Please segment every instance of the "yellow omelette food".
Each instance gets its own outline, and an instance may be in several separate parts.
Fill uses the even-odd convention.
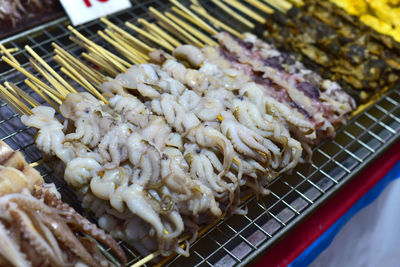
[[[375,30],[380,33],[392,36],[396,41],[400,41],[400,0],[329,0],[344,9],[350,14],[360,17],[361,21]]]

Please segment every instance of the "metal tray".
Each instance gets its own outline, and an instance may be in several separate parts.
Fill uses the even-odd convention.
[[[189,258],[177,256],[169,258],[164,264],[171,266],[229,266],[248,264],[256,259],[274,245],[336,193],[369,164],[399,139],[400,135],[400,92],[393,89],[386,93],[373,105],[355,117],[344,127],[338,130],[337,137],[332,141],[327,141],[314,150],[313,164],[299,166],[291,174],[283,175],[269,185],[271,194],[261,199],[250,198],[242,204],[247,207],[249,213],[245,216],[233,216],[220,221],[212,227],[193,244]],[[79,50],[68,38],[70,34],[66,27],[70,23],[65,16],[56,20],[1,41],[5,46],[21,48],[13,55],[29,70],[28,53],[22,48],[28,44],[44,59],[58,71],[58,67],[52,59],[53,54],[51,43],[56,42],[68,50],[78,54]],[[0,101],[0,138],[16,149],[20,149],[26,156],[29,162],[41,161],[41,154],[33,143],[35,130],[26,127],[20,122],[19,115],[10,106]],[[134,22],[139,17],[146,17],[148,5],[163,10],[170,6],[169,2],[159,0],[133,1],[134,7],[114,15],[109,18],[118,25],[122,25],[126,21]],[[79,203],[61,178],[57,178],[49,167],[41,163],[38,167],[47,182],[54,182],[60,189],[64,198],[80,211]],[[23,83],[24,77],[0,60],[0,82],[12,81],[37,98]],[[97,41],[96,32],[104,27],[98,20],[76,28],[82,33],[93,40]],[[122,244],[126,250],[131,265],[143,258],[127,245]],[[244,30],[215,9],[211,9],[214,16],[239,30]],[[202,1],[207,6],[210,1]]]

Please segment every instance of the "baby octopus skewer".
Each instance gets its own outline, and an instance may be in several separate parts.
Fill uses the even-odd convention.
[[[186,51],[195,54],[197,59],[204,66],[199,69],[188,69],[182,64],[171,58],[162,63],[162,68],[197,93],[197,94],[206,96],[202,105],[197,105],[199,111],[203,113],[206,109],[208,114],[213,114],[215,116],[201,117],[202,120],[209,121],[215,120],[215,117],[223,118],[222,113],[226,114],[229,118],[233,119],[233,116],[229,115],[226,110],[230,111],[242,126],[237,124],[234,127],[239,129],[245,125],[246,130],[242,131],[235,130],[235,134],[239,138],[238,133],[248,137],[252,136],[256,139],[264,138],[261,145],[269,150],[263,151],[263,147],[258,150],[265,155],[272,155],[270,162],[272,169],[282,168],[282,172],[287,169],[287,165],[294,165],[301,158],[301,147],[299,143],[290,137],[283,124],[267,114],[262,113],[246,96],[233,94],[247,84],[226,74],[234,75],[235,70],[226,68],[224,69],[225,73],[219,69],[213,63],[206,61],[201,51],[194,47],[186,46]],[[238,148],[249,152],[254,156],[254,152],[251,152],[251,148],[242,143]],[[247,139],[248,145],[252,143],[252,145],[257,147],[257,144]],[[292,155],[294,164],[287,162]],[[186,98],[194,102],[195,97],[191,96]],[[163,52],[157,51],[157,54],[153,53],[153,58]],[[281,158],[286,158],[283,167]],[[202,89],[206,83],[208,90]],[[178,47],[174,52],[174,54],[182,47]],[[181,58],[185,51],[180,51]],[[198,59],[199,55],[203,58],[201,61]],[[287,144],[291,145],[291,148],[287,148]],[[164,55],[163,58],[168,58],[168,55]],[[184,58],[190,58],[189,54]],[[282,154],[279,148],[282,147]],[[235,145],[239,145],[238,140]],[[221,124],[230,124],[222,122]],[[247,132],[246,136],[243,132]]]
[[[66,120],[63,124],[56,120],[54,110],[44,107],[34,108],[32,116],[22,116],[24,124],[40,129],[36,143],[47,155],[58,157],[65,165],[65,180],[76,189],[83,206],[94,213],[101,227],[108,231],[114,236],[130,243],[142,254],[157,250],[163,255],[169,255],[174,251],[188,256],[188,246],[183,250],[179,245],[179,240],[188,234],[196,237],[197,225],[207,219],[220,217],[226,212],[244,213],[237,207],[240,202],[240,190],[246,186],[258,194],[266,194],[265,184],[280,173],[294,168],[303,158],[303,149],[310,154],[310,147],[325,136],[331,136],[335,129],[329,126],[345,120],[347,104],[334,111],[337,117],[331,117],[330,110],[318,110],[326,104],[346,102],[346,98],[334,92],[319,92],[319,96],[324,95],[323,104],[311,102],[313,110],[319,113],[314,116],[306,116],[302,106],[311,99],[316,100],[307,88],[287,88],[294,85],[286,81],[296,77],[296,82],[307,82],[311,79],[320,81],[297,64],[290,64],[296,72],[286,72],[270,62],[264,67],[263,61],[271,61],[278,51],[250,37],[245,41],[253,44],[249,47],[228,35],[219,34],[220,47],[205,46],[201,49],[186,45],[176,48],[172,56],[157,50],[148,56],[157,64],[127,65],[114,57],[117,75],[111,66],[102,68],[115,78],[98,77],[94,83],[104,94],[99,95],[94,87],[89,90],[102,101],[87,93],[68,93],[59,109]],[[281,78],[286,78],[284,85],[278,82]],[[89,69],[92,76],[98,73]]]

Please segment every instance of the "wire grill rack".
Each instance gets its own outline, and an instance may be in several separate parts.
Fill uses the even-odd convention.
[[[400,138],[400,92],[393,88],[381,97],[374,105],[365,110],[340,129],[335,139],[324,143],[314,150],[313,164],[299,166],[289,175],[283,175],[269,185],[271,193],[262,199],[250,198],[242,204],[249,210],[246,216],[233,216],[220,221],[192,244],[190,258],[176,256],[165,263],[169,266],[231,266],[250,263],[287,234],[299,223],[307,217],[389,147]],[[44,59],[58,71],[58,67],[52,59],[53,53],[51,43],[55,42],[72,52],[78,54],[79,50],[68,38],[70,34],[66,27],[70,23],[66,16],[28,31],[1,41],[8,47],[17,47],[21,50],[13,55],[29,70],[29,54],[22,48],[28,44]],[[33,143],[34,130],[26,127],[20,122],[19,115],[9,105],[0,101],[0,138],[16,149],[20,149],[26,156],[29,163],[41,160],[41,154]],[[150,0],[133,2],[134,7],[109,17],[115,23],[122,26],[125,21],[133,22],[139,17],[146,17],[148,5],[161,10],[169,8],[169,3],[165,1]],[[46,164],[40,164],[38,167],[47,182],[54,182],[60,189],[65,199],[80,211],[79,203],[62,179],[58,178]],[[15,83],[39,100],[35,94],[24,86],[23,77],[0,60],[0,82],[11,81]],[[76,28],[85,36],[96,41],[96,31],[104,28],[98,20]],[[123,244],[131,264],[138,261],[142,258],[127,245]],[[215,9],[208,9],[215,11],[213,15],[239,30],[245,30],[235,25]],[[204,1],[207,6],[208,1]]]

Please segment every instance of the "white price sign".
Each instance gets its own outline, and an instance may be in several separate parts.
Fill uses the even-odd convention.
[[[121,10],[131,7],[131,4],[129,0],[61,0],[61,3],[72,22],[74,26],[99,18],[103,16],[108,15]]]

